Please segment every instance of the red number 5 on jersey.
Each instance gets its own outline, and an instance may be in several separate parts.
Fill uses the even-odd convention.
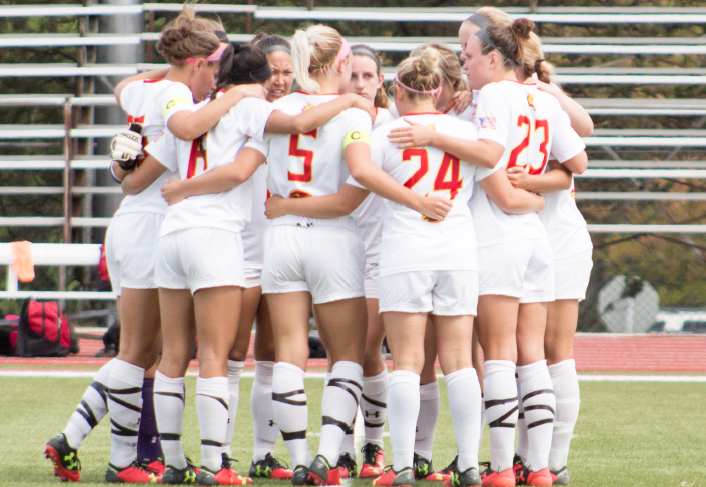
[[[288,170],[288,181],[308,182],[312,182],[312,163],[314,155],[314,152],[310,150],[300,149],[298,146],[300,136],[308,136],[316,139],[317,135],[317,128],[312,131],[304,134],[294,134],[290,135],[289,151],[287,155],[303,158],[303,173],[294,173]]]
[[[543,130],[543,140],[540,144],[539,150],[543,156],[541,163],[538,168],[530,162],[528,170],[529,174],[534,175],[542,174],[547,163],[549,154],[548,155],[547,147],[549,140],[549,128],[547,120],[535,120],[535,124],[533,132],[531,129],[532,122],[526,115],[520,115],[517,122],[517,126],[520,127],[527,125],[527,133],[523,140],[511,151],[506,168],[507,169],[518,165],[517,161],[520,155],[530,144],[530,138],[532,133]]]

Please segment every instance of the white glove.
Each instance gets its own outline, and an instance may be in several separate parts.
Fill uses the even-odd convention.
[[[138,159],[143,155],[142,146],[143,136],[138,132],[129,129],[120,132],[112,139],[110,147],[111,151],[111,159],[118,162],[120,166],[123,170],[132,170],[136,164]]]

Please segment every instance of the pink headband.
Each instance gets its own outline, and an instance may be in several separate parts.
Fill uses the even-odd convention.
[[[402,87],[408,91],[414,93],[428,95],[435,95],[439,92],[440,88],[440,87],[437,88],[432,90],[426,91],[422,91],[414,89],[408,86],[401,82],[397,74],[396,74],[394,78],[394,82],[395,81]]]
[[[220,60],[224,51],[229,44],[221,43],[216,51],[215,51],[204,60],[210,62],[216,62]],[[184,62],[193,63],[198,60],[193,58],[188,58]]]
[[[351,51],[351,48],[348,42],[345,38],[341,38],[341,47],[336,60],[339,63],[343,61],[347,58]]]

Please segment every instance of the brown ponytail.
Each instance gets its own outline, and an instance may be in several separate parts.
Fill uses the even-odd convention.
[[[525,46],[529,40],[534,26],[533,22],[524,18],[520,18],[513,21],[511,25],[502,25],[496,24],[480,31],[476,34],[481,40],[482,45],[481,50],[483,54],[487,54],[495,49],[500,53],[503,59],[503,63],[506,69],[513,69],[517,67],[524,67],[524,54]]]
[[[166,26],[162,33],[157,49],[171,65],[182,64],[187,58],[207,57],[218,49],[220,42],[215,32],[224,30],[222,24],[218,21],[195,16],[193,5],[187,4],[180,15]]]

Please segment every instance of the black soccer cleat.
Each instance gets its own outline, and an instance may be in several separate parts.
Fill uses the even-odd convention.
[[[310,486],[315,484],[309,477],[309,468],[303,465],[299,465],[294,468],[291,479],[293,486]]]
[[[81,482],[80,474],[81,466],[80,461],[77,454],[77,450],[70,447],[63,432],[48,441],[45,448],[45,457],[52,461],[54,468],[54,475],[60,477],[63,482],[70,481]]]
[[[340,478],[353,478],[357,476],[357,466],[355,461],[349,453],[345,453],[340,455],[338,460],[337,465],[340,471]]]
[[[270,452],[265,457],[257,462],[252,462],[249,471],[249,477],[254,478],[258,477],[262,478],[281,479],[292,479],[293,473],[287,465],[274,458]]]
[[[452,473],[450,480],[450,485],[457,487],[466,487],[475,486],[479,487],[482,486],[482,483],[478,469],[472,467],[461,473],[457,471]]]
[[[200,470],[192,465],[188,464],[184,469],[178,469],[171,466],[167,466],[162,477],[162,484],[178,485],[185,484],[196,484],[197,476]]]
[[[556,472],[550,471],[551,477],[553,482],[552,485],[557,485],[564,486],[569,485],[570,479],[568,473],[567,467],[566,466]]]

